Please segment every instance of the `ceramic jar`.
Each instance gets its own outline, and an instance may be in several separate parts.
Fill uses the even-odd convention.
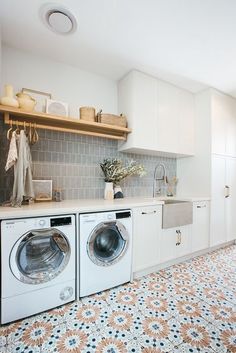
[[[104,199],[107,200],[112,200],[114,198],[113,183],[111,182],[105,182],[104,195]]]
[[[10,85],[5,85],[5,87],[4,92],[5,96],[1,98],[1,104],[5,106],[10,106],[16,108],[20,107],[19,106],[18,100],[14,98],[13,87]]]
[[[114,188],[114,199],[120,198],[124,198],[124,196],[121,188],[120,185],[115,185]]]
[[[36,100],[29,95],[25,93],[20,92],[16,94],[19,104],[19,108],[25,111],[30,112],[34,110],[36,104]]]

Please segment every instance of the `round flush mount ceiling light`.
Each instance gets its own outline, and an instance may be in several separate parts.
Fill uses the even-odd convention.
[[[77,22],[75,17],[68,9],[63,6],[56,4],[46,4],[40,8],[40,17],[45,25],[51,30],[56,33],[63,35],[72,34],[70,33],[76,32],[75,31],[77,27]]]

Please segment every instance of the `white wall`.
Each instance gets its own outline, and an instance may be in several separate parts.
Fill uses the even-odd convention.
[[[81,106],[94,106],[96,110],[103,109],[104,112],[111,113],[118,113],[117,108],[117,82],[95,74],[83,71],[78,68],[30,54],[22,51],[5,46],[2,46],[2,68],[3,76],[0,82],[3,95],[3,85],[7,83],[13,85],[15,93],[19,91],[24,87],[51,93],[54,99],[63,101],[69,103],[70,111],[70,116],[78,116],[77,108]]]

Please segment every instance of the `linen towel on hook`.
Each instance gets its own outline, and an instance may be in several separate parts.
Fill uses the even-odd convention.
[[[18,156],[16,141],[16,134],[15,130],[12,134],[11,140],[10,143],[8,155],[6,164],[5,169],[7,171],[16,163]]]
[[[16,142],[18,153],[18,157],[17,161],[14,166],[14,179],[13,192],[12,196],[11,201],[12,206],[21,206],[24,197],[29,198],[33,198],[34,196],[32,177],[32,161],[30,149],[28,139],[25,134],[24,130],[21,130],[19,135],[16,135]]]

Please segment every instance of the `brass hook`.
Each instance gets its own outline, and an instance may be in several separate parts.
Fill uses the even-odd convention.
[[[29,135],[28,139],[29,137],[29,142],[31,145],[32,139],[32,124],[30,121],[29,126],[29,132],[28,137]]]
[[[17,127],[15,132],[19,134],[20,132],[19,126],[19,122],[17,119],[16,124]]]
[[[38,133],[36,129],[37,127],[36,123],[34,123],[35,130],[35,134],[36,140],[35,142],[38,142],[39,138],[39,137]]]
[[[10,140],[12,136],[13,124],[12,120],[10,120],[10,127],[7,132],[7,139]]]
[[[36,144],[34,143],[38,142],[39,136],[38,138],[38,134],[36,130],[36,123],[33,123],[33,126],[34,130],[33,128],[32,139],[32,144]]]

